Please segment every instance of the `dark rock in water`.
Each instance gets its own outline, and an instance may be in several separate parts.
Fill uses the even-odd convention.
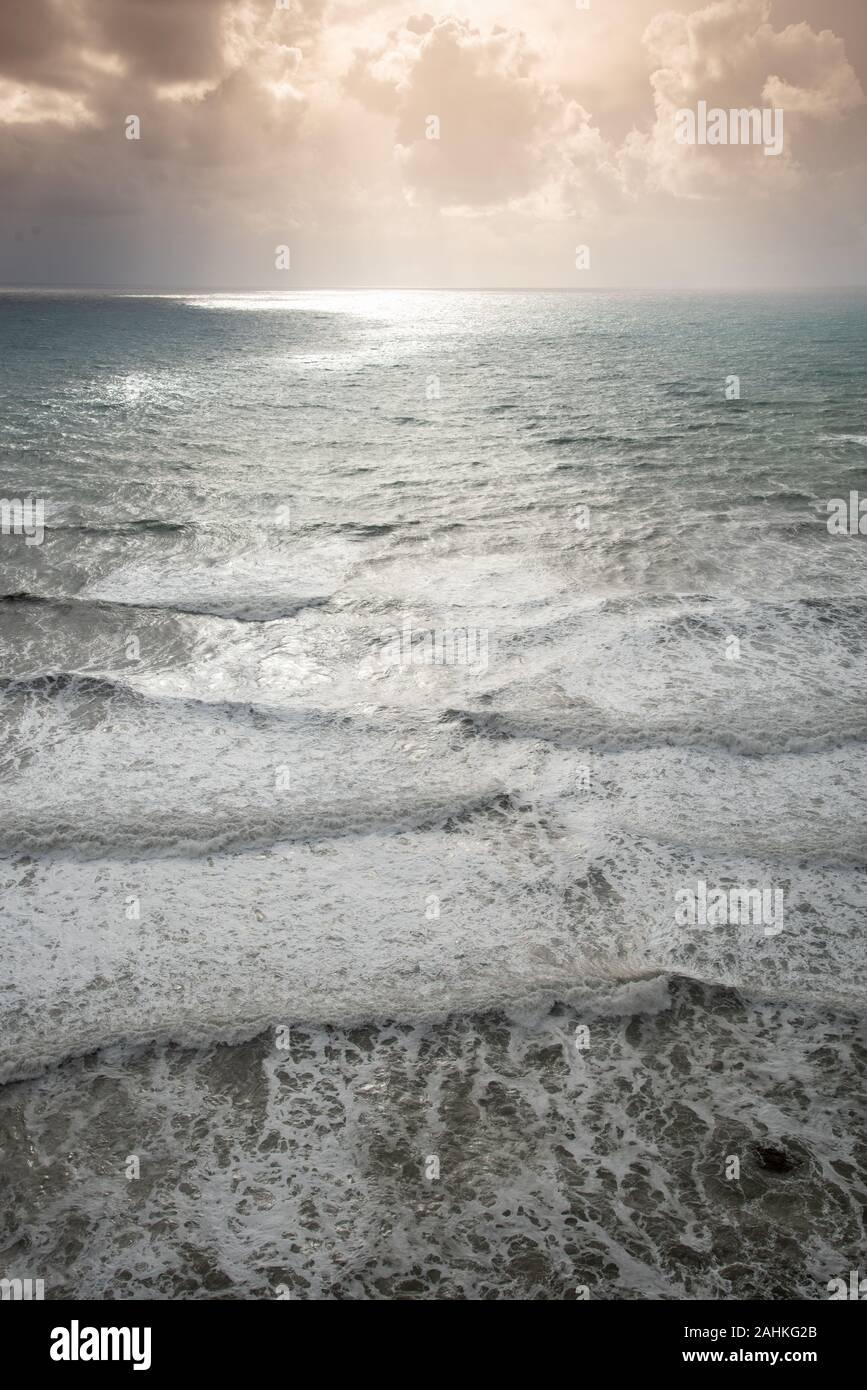
[[[800,1161],[790,1155],[783,1150],[772,1146],[765,1146],[756,1144],[753,1147],[761,1165],[766,1171],[778,1173],[790,1173],[800,1166]]]

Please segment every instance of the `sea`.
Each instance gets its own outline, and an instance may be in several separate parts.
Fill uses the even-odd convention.
[[[0,1277],[44,1279],[46,1299],[586,1300],[819,1299],[864,1262],[867,1181],[867,705],[867,540],[858,523],[867,488],[867,292],[333,291],[122,294],[9,290],[0,302]],[[845,503],[850,525],[828,525]]]

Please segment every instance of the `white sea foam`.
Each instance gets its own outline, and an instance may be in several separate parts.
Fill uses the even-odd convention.
[[[853,1266],[860,1245],[857,1124],[863,1073],[867,595],[860,548],[829,538],[817,507],[852,484],[858,421],[848,333],[822,336],[796,411],[785,349],[811,326],[792,303],[765,319],[755,303],[579,296],[319,295],[130,298],[105,315],[97,367],[7,352],[8,496],[22,475],[50,500],[44,546],[5,553],[0,625],[0,728],[2,732],[0,1076],[30,1080],[0,1089],[1,1148],[20,1227],[2,1227],[8,1250],[28,1249],[62,1296],[271,1296],[282,1282],[298,1297],[572,1297],[586,1283],[597,1297],[812,1298],[820,1281]],[[783,932],[733,921],[701,929],[677,921],[676,892],[697,884],[783,892]],[[384,661],[383,634],[409,625],[426,633],[472,626],[490,637],[485,667]],[[749,400],[722,403],[719,361],[741,359],[756,330],[780,345],[755,365]],[[115,324],[131,326],[160,367],[131,364]],[[756,1153],[763,1142],[786,1151],[792,1171],[769,1175]],[[740,1187],[720,1177],[726,1154],[743,1159]],[[8,314],[18,336],[44,331],[29,320]],[[439,1185],[423,1176],[429,1155],[442,1161]],[[28,373],[42,361],[46,385],[35,395]],[[130,1154],[142,1159],[137,1183],[123,1175]]]

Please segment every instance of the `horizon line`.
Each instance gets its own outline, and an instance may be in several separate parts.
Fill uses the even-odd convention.
[[[158,295],[337,293],[571,293],[582,294],[602,292],[686,293],[807,293],[867,291],[867,282],[820,285],[797,284],[772,286],[744,285],[492,285],[488,286],[466,285],[306,285],[287,288],[265,285],[248,286],[240,285],[207,286],[185,285],[134,285],[80,283],[30,282],[26,283],[0,283],[0,293],[55,292],[102,293],[133,296]]]

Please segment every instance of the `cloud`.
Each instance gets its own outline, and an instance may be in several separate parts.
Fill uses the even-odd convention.
[[[292,283],[375,283],[572,282],[577,244],[589,243],[603,279],[680,276],[686,243],[696,271],[717,252],[722,203],[772,243],[774,236],[809,250],[809,232],[798,224],[798,203],[826,199],[824,236],[836,216],[850,254],[863,253],[863,222],[844,174],[862,161],[861,87],[838,35],[797,22],[775,28],[769,0],[679,0],[686,13],[661,12],[665,0],[620,0],[619,17],[574,10],[568,0],[474,0],[471,20],[451,13],[416,11],[390,0],[230,0],[6,0],[0,11],[0,179],[9,194],[0,204],[0,281],[59,279],[143,283],[274,283],[274,246],[292,241]],[[686,148],[674,142],[674,111],[701,100],[724,107],[780,104],[786,111],[785,155],[769,160],[754,148]],[[125,139],[126,117],[141,119],[141,140]],[[802,0],[776,0],[795,19]],[[37,248],[27,229],[43,227]]]
[[[0,76],[23,85],[30,83],[63,91],[80,84],[76,71],[76,56],[85,41],[85,28],[77,7],[60,4],[57,0],[5,0],[0,9]]]
[[[839,120],[862,104],[865,97],[840,39],[828,31],[817,33],[804,22],[775,31],[770,21],[771,0],[720,0],[690,14],[667,12],[657,15],[646,28],[643,42],[648,55],[656,116],[654,127],[648,134],[635,133],[624,143],[623,162],[633,179],[644,173],[650,186],[680,196],[768,193],[796,186],[803,176],[794,154],[799,119]],[[700,100],[711,108],[778,107],[784,111],[785,146],[782,158],[763,159],[763,150],[754,146],[679,146],[674,139],[676,111],[695,108]]]
[[[91,0],[70,7],[58,0],[11,0],[16,41],[5,48],[0,63],[0,123],[15,132],[0,148],[0,172],[14,173],[16,200],[57,202],[71,178],[83,189],[101,187],[93,206],[104,214],[116,189],[118,207],[148,203],[174,185],[195,196],[197,170],[219,168],[222,188],[268,183],[298,130],[308,103],[297,81],[303,55],[298,43],[311,41],[323,0],[297,0],[291,11],[277,10],[271,0],[233,4],[226,0],[114,0],[111,5]],[[133,113],[141,120],[141,141],[125,140],[125,119]]]
[[[0,78],[0,125],[37,125],[54,122],[73,127],[91,123],[94,119],[84,102],[73,94],[33,85],[28,87]]]
[[[284,80],[287,66],[295,71],[302,52],[312,51],[321,29],[326,0],[293,0],[290,8],[279,10],[271,0],[114,0],[108,5],[103,0],[5,0],[0,10],[0,77],[11,87],[17,83],[22,96],[34,86],[44,93],[75,93],[82,107],[108,120],[114,110],[120,77],[127,104],[146,103],[155,92],[173,100],[215,89],[241,69],[248,69],[252,78],[261,70],[263,82]],[[14,112],[2,118],[14,122]]]
[[[424,15],[414,17],[377,47],[357,50],[345,80],[346,90],[371,110],[391,117],[403,181],[411,199],[443,208],[471,211],[502,209],[532,198],[534,207],[544,200],[552,208],[561,204],[565,188],[584,171],[597,176],[609,156],[601,136],[585,110],[540,73],[540,60],[521,31],[496,25],[486,32],[451,14],[439,19]]]

